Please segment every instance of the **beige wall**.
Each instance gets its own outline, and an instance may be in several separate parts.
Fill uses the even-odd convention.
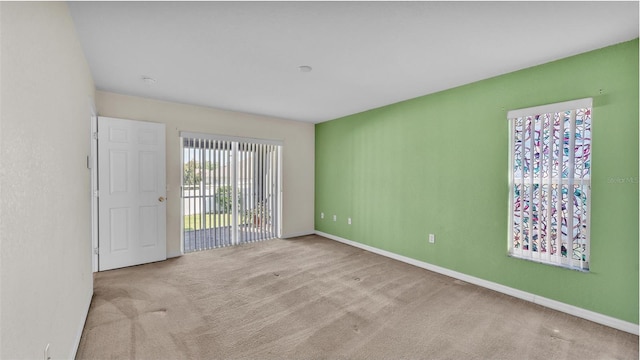
[[[51,343],[50,354],[54,359],[71,358],[75,353],[93,291],[91,263],[90,214],[90,173],[86,166],[86,157],[89,153],[90,105],[94,96],[94,86],[67,7],[66,3],[0,2],[1,51],[0,60],[0,204],[0,315],[1,359],[43,359],[46,344]]]
[[[312,233],[314,229],[314,130],[313,124],[183,104],[153,100],[105,92],[96,91],[96,102],[99,116],[166,123],[167,149],[167,252],[169,257],[180,255],[180,192],[181,174],[179,132],[184,131],[275,140],[283,140],[283,238]]]

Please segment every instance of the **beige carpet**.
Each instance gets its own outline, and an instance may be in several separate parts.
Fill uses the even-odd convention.
[[[194,253],[162,262],[95,274],[95,294],[77,354],[78,359],[579,359],[638,359],[638,337],[630,334],[551,310],[317,236],[308,236],[290,240],[273,240],[230,248]]]

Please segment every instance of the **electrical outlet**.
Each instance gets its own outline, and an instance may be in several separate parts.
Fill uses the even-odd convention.
[[[429,235],[428,239],[429,243],[435,243],[435,235],[433,234],[429,234]]]
[[[352,223],[351,217],[350,219],[349,217],[347,221],[348,225],[351,225]]]
[[[337,221],[337,215],[333,215],[333,220],[334,222]]]
[[[320,217],[322,219],[324,219],[324,214],[325,213],[321,212]]]

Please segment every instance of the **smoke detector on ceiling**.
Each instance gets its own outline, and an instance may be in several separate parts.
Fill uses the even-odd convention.
[[[144,83],[148,85],[152,85],[156,83],[157,81],[157,80],[151,77],[147,76],[142,76],[141,78]]]

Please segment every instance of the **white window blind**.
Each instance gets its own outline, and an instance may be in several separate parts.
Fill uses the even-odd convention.
[[[591,118],[592,98],[509,111],[508,116],[510,125],[509,218],[509,240],[508,247],[510,255],[534,261],[583,270],[589,270],[589,222],[591,191]]]
[[[188,252],[210,249],[270,239],[279,236],[280,210],[280,173],[281,141],[250,139],[204,134],[181,132],[183,175],[182,186],[183,208],[183,251]]]

